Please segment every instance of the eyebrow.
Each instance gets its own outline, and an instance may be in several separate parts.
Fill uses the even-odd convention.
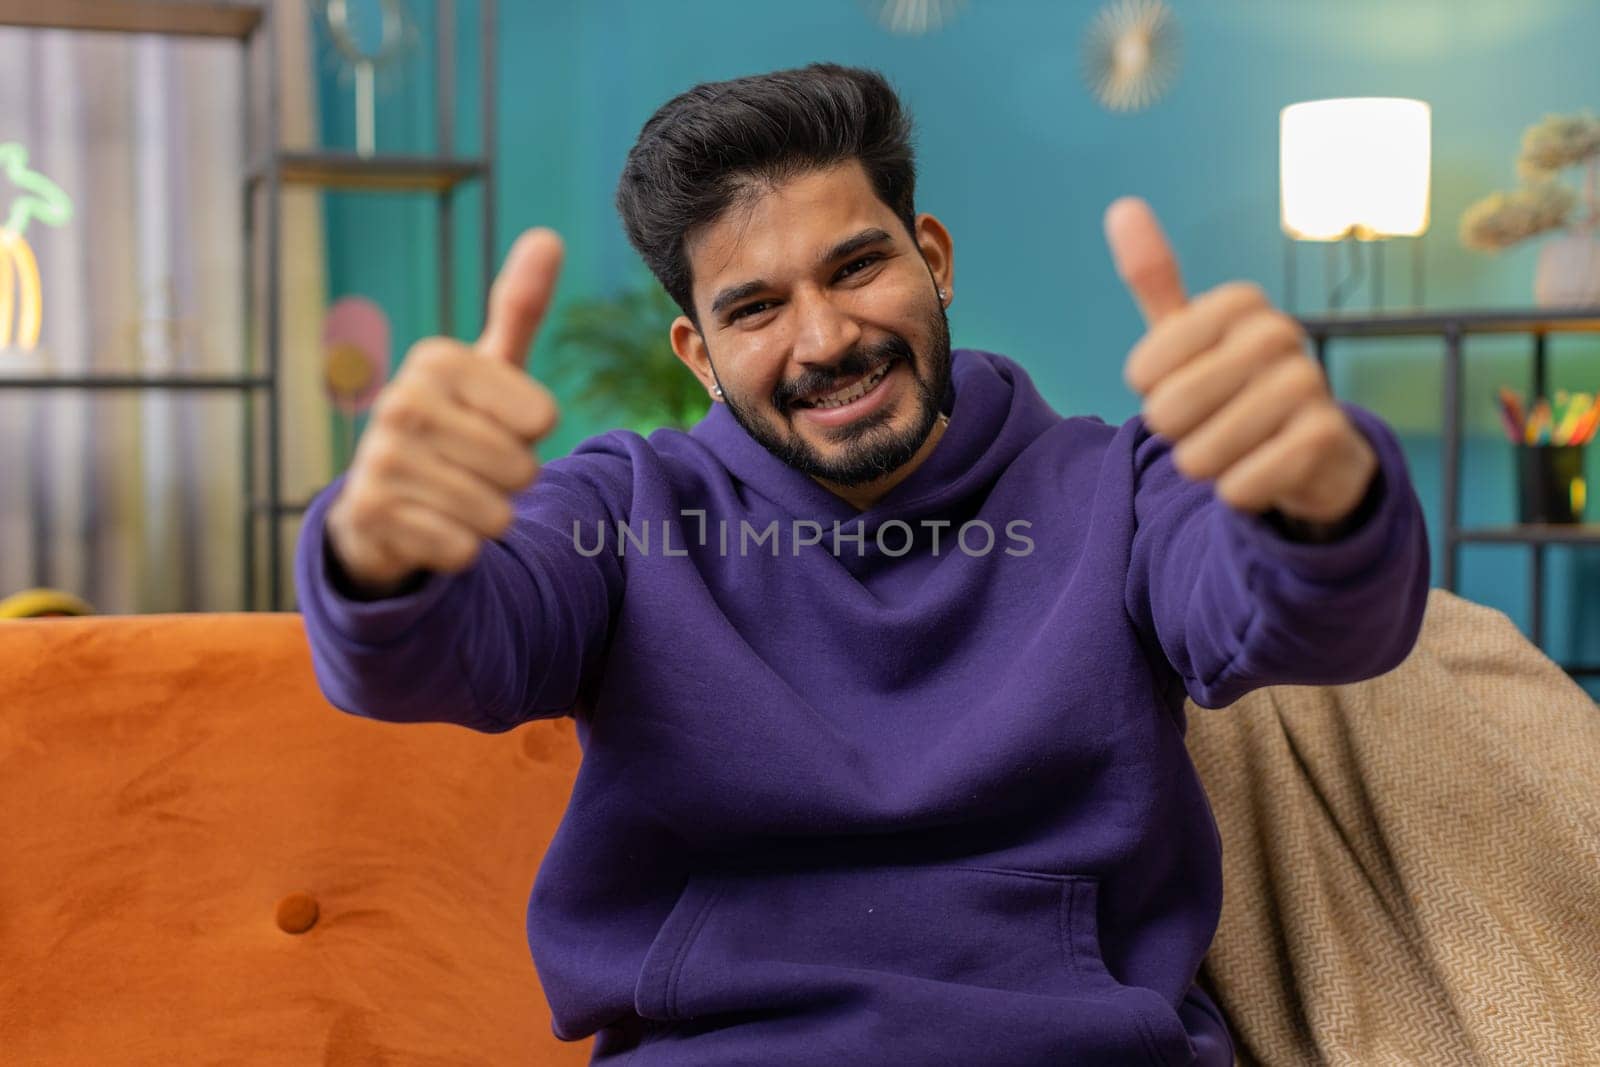
[[[882,228],[874,227],[859,232],[837,243],[818,258],[817,265],[821,266],[838,260],[869,246],[893,240],[891,235]],[[714,318],[729,306],[770,287],[766,279],[756,279],[723,289],[717,295],[711,304],[711,313]]]

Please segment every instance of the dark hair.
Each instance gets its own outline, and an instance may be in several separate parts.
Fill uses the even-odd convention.
[[[664,104],[647,120],[625,163],[615,198],[628,238],[670,296],[698,327],[684,238],[693,228],[713,222],[737,201],[763,186],[853,159],[860,161],[878,198],[914,233],[915,169],[911,121],[886,78],[874,71],[817,62],[806,67],[697,85]]]

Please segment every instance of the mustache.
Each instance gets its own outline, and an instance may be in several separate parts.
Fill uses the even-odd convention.
[[[774,397],[775,406],[784,409],[812,394],[822,391],[829,391],[836,382],[847,379],[867,376],[897,359],[914,362],[914,355],[909,345],[903,338],[894,335],[869,349],[854,348],[829,371],[812,371],[793,382],[780,387]]]

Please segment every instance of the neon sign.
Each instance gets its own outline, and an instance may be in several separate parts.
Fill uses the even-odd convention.
[[[48,179],[27,167],[28,155],[25,147],[16,143],[2,143],[0,147],[0,172],[23,192],[13,202],[0,230],[0,351],[15,345],[24,351],[36,348],[41,330],[43,307],[40,274],[34,253],[24,235],[29,222],[34,219],[51,226],[62,226],[72,217],[71,203],[61,189]]]

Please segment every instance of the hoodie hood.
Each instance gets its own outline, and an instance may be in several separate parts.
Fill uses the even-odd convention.
[[[863,512],[810,477],[780,460],[746,432],[724,404],[718,403],[688,432],[717,458],[735,478],[795,518],[815,520],[827,527],[861,525],[867,535],[865,556],[878,552],[876,528],[891,519],[910,523],[919,543],[925,535],[917,521],[972,511],[1018,455],[1063,418],[1045,402],[1022,367],[1003,355],[972,349],[953,349],[951,379],[941,409],[950,421],[936,448],[913,473]]]

